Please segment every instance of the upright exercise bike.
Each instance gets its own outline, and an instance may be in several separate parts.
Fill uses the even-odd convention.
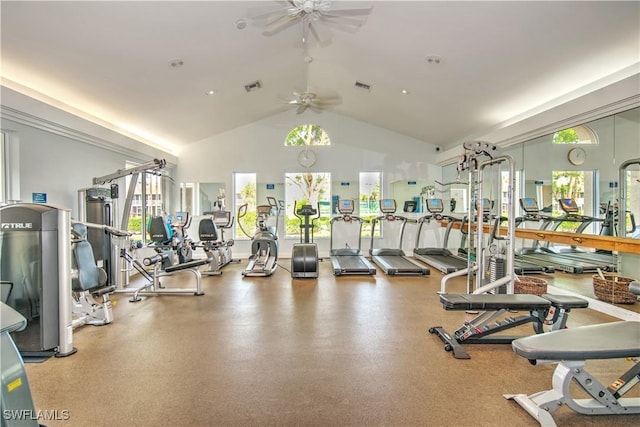
[[[315,225],[315,221],[320,218],[319,205],[317,209],[308,203],[297,209],[297,202],[294,202],[293,214],[300,220],[300,243],[295,244],[292,249],[291,268],[291,274],[292,278],[318,278],[319,262],[317,244],[313,243],[313,232]],[[316,217],[311,219],[312,215]]]

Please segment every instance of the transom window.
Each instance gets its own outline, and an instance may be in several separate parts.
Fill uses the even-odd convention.
[[[564,129],[553,134],[553,144],[598,144],[598,139],[596,134],[588,125],[580,125],[572,128]]]
[[[302,146],[309,145],[307,146],[330,145],[330,140],[328,135],[320,126],[312,124],[304,124],[298,126],[289,132],[285,140],[285,146]]]

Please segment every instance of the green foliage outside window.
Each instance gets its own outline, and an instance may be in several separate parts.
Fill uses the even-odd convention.
[[[317,125],[307,124],[295,127],[288,135],[285,140],[285,146],[293,146],[330,145],[330,141],[329,137],[325,131]]]
[[[553,171],[552,176],[552,193],[555,200],[564,199],[582,199],[584,195],[585,180],[583,171]],[[581,224],[574,222],[564,222],[559,225],[557,230],[560,231],[573,232]],[[554,205],[553,216],[560,216],[564,215],[564,211]]]
[[[555,133],[553,136],[553,144],[574,144],[579,142],[580,138],[576,132],[573,128],[569,128]]]

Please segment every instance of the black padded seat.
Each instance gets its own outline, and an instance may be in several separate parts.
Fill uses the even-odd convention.
[[[543,294],[542,298],[549,300],[553,306],[561,309],[582,308],[588,308],[588,301],[581,298],[567,295],[559,295]]]
[[[109,294],[115,292],[116,288],[116,286],[112,285],[110,286],[104,287],[100,289],[91,291],[91,295],[95,297],[100,297],[105,294]]]
[[[551,302],[547,299],[534,295],[524,294],[441,294],[439,298],[446,310],[496,310],[507,309],[520,310],[543,309],[551,306]]]
[[[168,273],[188,269],[194,268],[211,263],[214,260],[211,258],[196,260],[170,266],[165,268],[164,271]]]
[[[640,356],[640,321],[621,321],[610,323],[586,326],[570,329],[560,330],[521,338],[513,341],[512,346],[516,353],[530,360],[582,360],[636,357]]]

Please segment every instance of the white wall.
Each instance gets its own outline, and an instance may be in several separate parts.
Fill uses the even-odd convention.
[[[125,167],[125,161],[145,162],[155,158],[166,158],[168,162],[176,162],[175,157],[77,117],[3,87],[2,92],[2,114],[0,122],[0,128],[9,134],[11,140],[19,145],[20,192],[19,199],[24,202],[31,202],[33,193],[47,193],[47,204],[72,210],[72,218],[78,218],[77,205],[77,193],[79,189],[91,187],[93,177],[107,175]],[[126,197],[125,179],[116,180],[121,188],[121,201]]]
[[[316,172],[330,172],[334,183],[343,181],[358,182],[360,171],[381,171],[383,175],[383,197],[393,197],[390,182],[411,180],[430,181],[440,178],[441,168],[435,164],[436,147],[419,140],[343,116],[327,112],[321,114],[307,113],[300,115],[290,112],[285,112],[207,139],[191,145],[179,154],[177,182],[224,182],[227,190],[227,209],[233,209],[233,172],[255,172],[259,183],[283,183],[285,172],[298,172],[304,170],[296,163],[300,147],[284,147],[285,136],[299,124],[311,123],[319,125],[327,132],[331,140],[331,146],[313,147],[319,159],[310,170]],[[282,257],[289,257],[293,240],[282,239],[280,252]],[[245,257],[249,251],[248,242],[237,242],[233,252]],[[328,239],[318,239],[320,256],[328,256]],[[413,242],[407,242],[409,251],[413,246]],[[363,248],[367,248],[368,242],[363,242]]]

